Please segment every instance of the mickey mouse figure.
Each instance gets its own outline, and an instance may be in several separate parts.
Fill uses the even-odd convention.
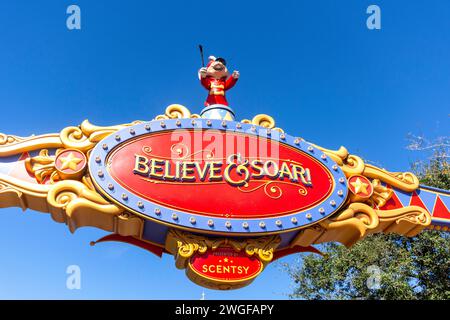
[[[233,87],[236,83],[240,75],[238,71],[232,71],[231,77],[226,66],[226,62],[224,58],[216,58],[213,56],[209,56],[209,61],[206,67],[202,67],[198,72],[200,81],[203,87],[209,91],[208,96],[205,102],[205,107],[206,107],[202,113],[208,110],[215,108],[223,109],[233,113],[233,111],[228,107],[228,103],[226,99],[225,92]]]

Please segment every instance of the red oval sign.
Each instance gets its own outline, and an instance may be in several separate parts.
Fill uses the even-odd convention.
[[[298,149],[274,140],[243,133],[214,130],[175,130],[150,133],[130,140],[117,146],[107,157],[108,170],[111,177],[125,189],[142,198],[173,209],[200,215],[233,218],[259,218],[280,216],[306,210],[326,200],[334,189],[334,180],[329,170],[315,158]]]
[[[192,257],[189,262],[189,268],[196,274],[208,280],[223,282],[237,282],[250,280],[257,276],[263,269],[263,265],[261,261],[254,257],[248,257],[245,253],[237,252],[231,248],[226,247],[224,248],[219,248],[213,251],[209,251],[203,254],[199,254]]]

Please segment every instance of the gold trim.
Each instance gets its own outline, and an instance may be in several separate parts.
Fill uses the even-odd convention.
[[[142,123],[142,121],[135,121],[131,123],[114,126],[104,127],[96,126],[92,124],[87,120],[84,120],[80,126],[76,127],[68,127],[62,130],[60,134],[60,138],[63,145],[66,149],[76,149],[80,151],[85,153],[94,148],[97,143],[103,139],[111,134],[120,130],[124,128],[132,126],[136,124]]]
[[[48,149],[57,149],[57,153],[67,149],[74,149],[84,153],[88,159],[93,147],[107,136],[119,130],[142,122],[136,121],[132,123],[106,127],[95,126],[86,120],[79,127],[67,127],[58,134],[47,134],[25,138],[0,133],[0,157],[6,157],[30,151],[39,151],[39,155],[25,160],[26,169],[36,177],[38,183],[28,182],[0,173],[0,207],[18,206],[24,210],[28,208],[44,212],[49,212],[55,221],[67,223],[71,232],[82,226],[92,226],[120,234],[141,238],[145,218],[135,212],[125,212],[117,201],[106,195],[107,201],[95,190],[95,182],[87,175],[70,180],[55,173],[54,164],[55,156],[49,156]],[[382,182],[405,192],[412,192],[420,186],[416,176],[408,172],[389,172],[366,163],[360,157],[350,154],[344,146],[335,151],[316,146],[339,165],[347,177],[354,175],[363,175],[371,181],[374,191],[372,196],[368,199],[349,198],[335,214],[320,221],[285,231],[290,232],[301,229],[291,246],[299,245],[304,246],[331,241],[339,241],[349,246],[369,234],[377,232],[394,232],[412,237],[425,227],[430,227],[431,217],[427,211],[419,207],[411,206],[393,210],[380,210],[392,196],[393,191],[382,185]],[[185,268],[191,255],[219,246],[232,246],[236,251],[245,250],[247,255],[256,255],[265,265],[273,259],[273,252],[279,247],[279,232],[250,234],[253,238],[231,239],[226,237],[242,235],[249,237],[248,233],[236,234],[204,232],[209,234],[220,235],[226,238],[209,238],[188,233],[180,230],[193,230],[188,228],[169,231],[165,248],[177,257],[177,267]],[[186,118],[200,118],[198,114],[192,114],[185,106],[174,104],[166,108],[165,114],[157,116],[154,120]],[[268,115],[260,114],[249,120],[243,119],[242,123],[248,123],[283,132],[281,129],[275,127],[275,120]],[[158,221],[156,221],[173,228],[173,224]],[[49,178],[51,184],[41,184]]]
[[[167,107],[164,114],[156,116],[154,120],[176,119],[187,118],[199,118],[201,117],[197,114],[192,114],[189,110],[189,109],[182,105],[178,104],[172,104]]]
[[[259,126],[269,129],[273,129],[282,133],[285,132],[280,128],[275,127],[275,122],[274,118],[268,115],[264,114],[258,114],[252,118],[252,120],[245,119],[240,122],[248,124],[253,124]]]
[[[66,223],[72,233],[80,227],[87,226],[93,226],[108,231],[117,233],[124,236],[141,236],[143,225],[142,219],[128,213],[124,213],[123,209],[111,204],[96,192],[92,190],[82,182],[69,180],[58,182],[52,186],[47,195],[47,201],[49,205],[49,211],[54,219],[57,221]]]
[[[398,209],[388,210],[381,210],[375,209],[368,205],[363,203],[351,203],[346,209],[327,219],[321,222],[316,226],[302,230],[292,242],[291,246],[299,245],[305,247],[311,245],[334,241],[338,241],[349,247],[361,239],[370,234],[382,232],[387,233],[396,233],[411,237],[416,235],[422,230],[431,224],[431,216],[426,209],[416,206],[410,206]]]
[[[29,173],[33,174],[38,182],[42,184],[48,177],[51,184],[61,180],[58,172],[55,166],[55,162],[56,156],[50,156],[47,149],[41,149],[38,156],[32,157],[25,159],[25,165],[26,169]]]
[[[240,288],[249,284],[262,272],[266,265],[272,261],[274,252],[281,242],[281,238],[277,236],[262,237],[254,239],[209,238],[204,236],[196,235],[171,228],[166,236],[165,249],[175,257],[175,264],[178,269],[186,269],[186,274],[190,280],[202,286],[213,289],[227,290]],[[203,254],[210,250],[215,250],[220,247],[230,247],[239,252],[244,251],[249,257],[254,256],[261,262],[261,270],[253,276],[248,278],[236,280],[220,280],[203,275],[195,271],[190,265],[190,259],[197,254]]]
[[[270,236],[253,239],[212,238],[209,238],[205,236],[196,235],[176,229],[170,229],[166,237],[165,248],[166,250],[175,256],[177,268],[182,269],[186,268],[189,259],[195,254],[204,254],[208,249],[215,250],[220,247],[225,246],[231,247],[237,251],[245,250],[246,254],[250,256],[256,255],[265,265],[273,259],[273,254],[275,250],[281,242],[281,238],[277,235]]]
[[[306,207],[300,212],[298,210],[294,210],[283,212],[278,212],[277,215],[292,216],[308,210],[318,204],[316,203],[326,202],[332,195],[337,185],[332,173],[330,169],[313,156],[304,152],[300,152],[298,149],[283,142],[279,141],[278,143],[283,144],[285,147],[301,153],[312,161],[319,165],[327,174],[333,183],[322,200],[318,200]],[[225,216],[203,212],[190,210],[173,206],[148,197],[138,192],[134,191],[134,193],[147,200],[165,207],[193,214],[203,215],[208,214],[215,217],[223,218]],[[129,144],[147,138],[147,136],[140,137],[136,137],[118,145],[108,153],[105,163],[109,163],[112,156],[119,150]],[[268,232],[252,233],[252,235],[257,235],[259,234],[268,235],[284,233],[304,228],[326,218],[326,217],[317,221],[287,230]],[[174,224],[162,221],[141,213],[131,208],[126,209],[145,219],[157,222],[173,228]],[[98,191],[113,202],[122,207],[122,203],[111,196],[96,183],[94,178],[93,182],[96,186]],[[128,191],[129,187],[124,182],[114,175],[109,166],[108,165],[107,171],[115,181]],[[275,215],[270,215],[260,216],[253,218],[248,218],[248,220],[256,220],[273,217]],[[223,235],[229,236],[229,233],[225,232],[204,232],[208,234]],[[233,233],[233,236],[248,236],[248,233],[242,232],[244,233]],[[191,231],[198,230],[194,228],[182,227],[177,227],[180,229]],[[157,132],[152,134],[157,135],[167,134],[164,132]],[[242,135],[246,135],[246,133],[236,132],[234,134]],[[242,217],[234,214],[234,218],[241,219]],[[258,137],[261,139],[270,140],[268,138],[262,137]],[[341,206],[334,209],[337,210],[345,204],[343,202]],[[207,130],[214,130],[220,132],[220,130],[212,129]],[[186,129],[193,131],[194,129]]]
[[[2,139],[0,145],[0,157],[6,157],[18,154],[29,151],[42,149],[44,148],[49,149],[56,148],[60,148],[62,144],[58,134],[48,134],[36,136],[32,136],[28,138],[21,138],[13,136],[9,136],[0,133],[0,139]]]
[[[25,169],[36,178],[36,183],[26,181],[4,174],[0,173],[0,207],[8,207],[17,206],[24,210],[28,208],[43,212],[49,212],[53,220],[67,224],[71,233],[82,226],[91,226],[126,236],[141,237],[144,223],[143,219],[131,213],[125,213],[123,209],[105,200],[95,189],[89,176],[77,176],[61,175],[55,167],[55,159],[58,154],[66,150],[76,150],[86,155],[86,166],[90,150],[102,139],[113,132],[140,122],[109,127],[101,127],[92,125],[86,120],[78,127],[68,127],[62,130],[60,134],[49,134],[24,138],[0,134],[0,157],[5,157],[31,151],[39,150],[39,155],[34,157],[25,159],[24,163]],[[50,156],[47,149],[57,149],[55,156]],[[47,178],[50,183],[44,184]]]
[[[195,283],[199,285],[210,289],[221,290],[232,290],[241,288],[246,286],[253,282],[253,280],[261,274],[264,269],[264,264],[260,261],[260,267],[257,273],[249,277],[236,280],[222,280],[215,278],[209,277],[200,273],[194,269],[189,261],[188,265],[186,269],[186,274],[189,279]]]

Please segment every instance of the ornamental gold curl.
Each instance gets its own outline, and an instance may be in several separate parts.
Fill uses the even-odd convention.
[[[166,250],[175,256],[177,268],[182,269],[186,268],[189,259],[196,253],[203,254],[209,249],[214,250],[222,246],[227,247],[231,247],[237,251],[245,250],[245,253],[250,256],[256,255],[263,263],[269,263],[273,258],[273,254],[275,250],[281,242],[281,238],[277,235],[268,237],[264,237],[253,239],[243,239],[241,240],[225,238],[211,238],[196,235],[186,232],[174,229],[171,229],[167,236],[165,246]]]
[[[86,153],[90,150],[100,141],[109,135],[122,129],[136,124],[142,123],[142,121],[135,121],[131,123],[114,126],[110,126],[104,127],[91,124],[88,120],[84,120],[80,126],[76,127],[73,126],[63,129],[59,135],[63,145],[66,148],[74,148]]]
[[[8,135],[1,133],[0,134],[0,146],[10,144],[17,142],[19,142],[25,140],[26,138],[16,136],[12,135]]]
[[[154,120],[176,119],[187,118],[199,118],[201,117],[197,114],[192,114],[189,109],[182,105],[178,104],[171,104],[166,108],[165,113],[165,114],[156,116]]]
[[[266,128],[276,130],[274,131],[285,132],[280,128],[276,128],[275,126],[275,122],[274,118],[268,115],[264,114],[257,114],[259,115],[254,116],[252,120],[245,119],[240,122],[243,122],[241,123],[252,124]]]
[[[50,213],[53,219],[58,222],[66,222],[71,232],[74,232],[77,228],[85,226],[93,226],[107,231],[118,232],[118,221],[117,217],[124,211],[117,206],[110,203],[97,193],[81,182],[72,180],[66,180],[58,182],[52,186],[47,195],[47,201]],[[132,234],[125,235],[140,235],[137,224],[132,230]]]
[[[86,185],[81,182],[72,180],[66,180],[56,183],[49,191],[47,197],[48,203],[53,206],[57,208],[65,208],[69,202],[77,198],[84,198],[100,205],[106,205],[111,204],[100,195],[96,192],[89,189]]]
[[[369,164],[368,163],[365,167],[363,174],[368,177],[374,179],[378,179],[396,188],[406,192],[412,192],[419,187],[419,181],[417,177],[413,173],[407,172],[389,172]]]
[[[316,145],[313,145],[322,151],[338,164],[344,172],[347,177],[354,175],[363,175],[371,179],[376,179],[389,185],[406,192],[411,192],[415,190],[419,187],[419,180],[413,173],[407,172],[390,172],[372,165],[364,163],[364,162],[360,157],[349,154],[347,149],[343,147],[336,151],[326,149]],[[375,201],[380,203],[385,202],[389,199],[385,197],[392,195],[378,187],[377,193],[382,192]]]
[[[377,210],[377,215],[378,213],[380,219],[383,232],[387,233],[392,232],[405,235],[410,237],[418,234],[422,230],[427,227],[431,224],[432,217],[426,209],[416,206],[409,206],[391,210]]]
[[[382,185],[379,179],[373,179],[371,183],[372,183],[373,189],[373,194],[369,200],[368,202],[372,207],[376,207],[379,208],[383,207],[392,196],[393,194],[393,190],[388,188],[387,187]]]
[[[347,246],[351,246],[360,239],[364,237],[369,230],[373,230],[378,226],[380,221],[376,211],[371,207],[363,203],[352,203],[344,210],[337,215],[321,222],[318,224],[327,231],[316,240],[319,243],[333,241],[338,241]]]
[[[276,235],[274,236],[264,237],[255,239],[251,239],[247,240],[247,244],[245,248],[246,254],[250,256],[257,255],[262,262],[267,263],[272,261],[274,252],[275,250],[281,242],[281,238]]]
[[[36,179],[39,183],[43,183],[48,178],[51,183],[55,183],[61,179],[56,169],[55,164],[55,156],[50,156],[47,149],[42,149],[38,156],[32,157],[25,159],[25,166],[27,171],[31,174],[33,174]]]
[[[431,224],[431,216],[426,209],[416,206],[410,206],[402,208],[390,210],[381,210],[375,209],[368,205],[363,203],[351,203],[346,209],[334,216],[318,223],[322,229],[318,230],[311,228],[304,229],[293,241],[291,245],[298,245],[305,246],[333,241],[340,242],[349,247],[361,239],[370,234],[383,232],[384,233],[394,233],[410,237],[416,235],[422,230]]]
[[[62,130],[60,134],[60,138],[65,148],[75,148],[83,152],[85,152],[93,148],[96,143],[90,141],[88,136],[85,135],[80,127],[70,126],[72,127],[67,127]]]
[[[345,147],[341,146],[338,150],[330,150],[319,146],[314,144],[311,144],[314,146],[325,153],[328,156],[339,165],[342,166],[349,155],[348,151]]]

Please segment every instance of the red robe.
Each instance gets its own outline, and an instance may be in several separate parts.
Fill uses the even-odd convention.
[[[209,90],[209,94],[205,103],[205,106],[216,104],[220,104],[228,106],[228,103],[225,96],[225,91],[229,90],[235,85],[238,79],[236,79],[230,76],[228,79],[217,79],[208,76],[204,78],[200,78],[201,83],[205,89]]]

